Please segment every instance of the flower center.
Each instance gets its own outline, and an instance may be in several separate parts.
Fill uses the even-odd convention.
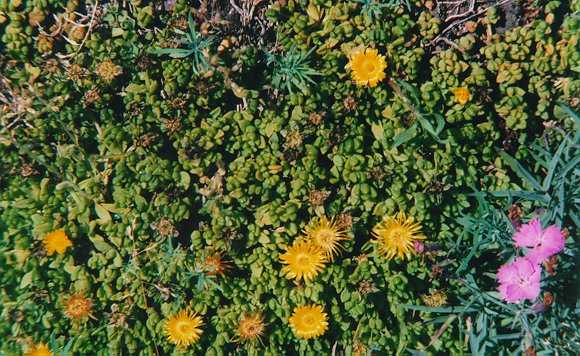
[[[369,61],[369,62],[366,63],[366,70],[369,72],[374,72],[376,68],[374,64],[374,63]]]
[[[302,254],[298,256],[296,262],[301,265],[305,265],[310,263],[310,257],[308,255]]]
[[[393,229],[391,232],[390,237],[392,240],[399,241],[404,237],[405,233],[406,232],[400,229]]]
[[[179,323],[177,327],[178,331],[182,334],[187,334],[191,332],[191,325],[188,323]]]
[[[303,317],[303,323],[307,325],[310,325],[314,323],[314,319],[311,315],[307,315]]]
[[[318,234],[319,240],[324,241],[330,240],[334,238],[334,235],[333,231],[325,229],[323,230],[321,230]]]

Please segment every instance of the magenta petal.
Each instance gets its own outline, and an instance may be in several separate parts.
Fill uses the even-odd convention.
[[[564,248],[565,244],[565,240],[564,236],[559,228],[555,225],[551,225],[543,231],[542,241],[541,245],[551,252],[553,254],[561,252]]]
[[[514,235],[513,238],[516,247],[534,247],[540,244],[543,231],[540,221],[536,218],[525,224],[520,227]]]
[[[552,225],[545,229],[542,235],[542,241],[540,245],[534,248],[529,250],[526,256],[533,262],[539,264],[546,260],[550,257],[560,252],[564,249],[565,245],[565,239],[560,229],[554,225]]]
[[[532,300],[536,299],[540,292],[541,267],[526,257],[519,257],[510,263],[503,265],[498,271],[497,276],[499,283],[498,290],[505,301],[512,303],[517,303],[527,299]]]
[[[517,257],[512,263],[517,272],[518,277],[527,277],[532,275],[537,271],[536,264],[532,261],[525,257]]]
[[[517,285],[515,284],[511,284],[506,287],[506,296],[505,300],[512,303],[516,303],[522,301],[526,299],[524,290],[523,290]]]
[[[526,255],[527,258],[534,263],[539,265],[545,261],[550,257],[555,254],[554,250],[543,246],[538,246],[538,247],[528,250],[528,251]]]
[[[497,276],[498,282],[503,283],[512,282],[516,280],[517,278],[517,271],[512,262],[507,264],[502,265],[498,271]]]
[[[525,287],[521,287],[521,292],[524,299],[529,299],[527,300],[533,301],[539,296],[540,292],[540,283],[539,281],[536,283],[531,283]]]

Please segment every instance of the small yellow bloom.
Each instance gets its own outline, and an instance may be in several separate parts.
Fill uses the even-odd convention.
[[[52,356],[52,353],[49,348],[45,343],[39,343],[37,344],[32,346],[28,351],[24,353],[24,356]]]
[[[82,293],[77,293],[70,296],[65,302],[65,315],[70,318],[78,320],[83,319],[89,316],[92,308],[92,301],[84,296]]]
[[[174,344],[181,347],[187,347],[199,340],[202,334],[202,330],[199,327],[203,325],[203,321],[201,317],[194,313],[193,314],[185,310],[183,310],[172,316],[165,322],[165,332],[169,341]]]
[[[305,227],[304,231],[306,238],[314,244],[322,249],[328,260],[333,261],[334,256],[339,254],[340,250],[344,248],[340,245],[340,241],[348,239],[345,232],[334,219],[329,220],[324,216],[312,220],[309,225]]]
[[[60,229],[49,233],[44,237],[44,243],[47,254],[50,255],[54,254],[56,252],[60,254],[64,253],[67,248],[72,246],[72,243],[66,234],[64,230]]]
[[[409,258],[414,251],[414,241],[426,239],[421,233],[421,228],[420,224],[414,222],[413,217],[406,217],[402,211],[394,216],[390,216],[384,217],[382,221],[375,226],[371,232],[376,239],[372,241],[377,244],[380,252],[388,259],[399,258]]]
[[[289,323],[292,330],[298,338],[307,339],[315,338],[323,335],[328,328],[327,316],[324,312],[323,307],[318,305],[311,305],[307,306],[295,307],[293,314],[289,319]]]
[[[374,87],[385,78],[385,70],[387,66],[384,56],[378,54],[378,50],[371,48],[365,49],[356,49],[349,55],[349,62],[346,67],[352,69],[352,77],[358,86],[365,86]]]
[[[263,317],[261,313],[256,313],[254,314],[244,314],[240,320],[238,326],[237,331],[237,335],[240,341],[245,342],[252,342],[260,339],[263,334],[265,329],[265,325]]]
[[[452,89],[452,91],[455,97],[455,99],[459,104],[464,105],[469,101],[470,97],[470,92],[468,88],[466,87],[460,87]]]
[[[311,280],[319,274],[322,270],[326,261],[324,253],[319,247],[308,241],[298,241],[279,257],[282,263],[287,264],[281,269],[287,278],[299,280],[303,279],[307,282]]]

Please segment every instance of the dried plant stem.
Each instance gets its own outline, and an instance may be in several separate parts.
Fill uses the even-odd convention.
[[[436,37],[425,46],[431,46],[440,41],[444,36],[444,35],[455,27],[473,18],[481,15],[491,8],[498,7],[514,0],[502,0],[497,3],[484,8],[476,12],[471,15],[459,20],[455,21],[449,25]]]

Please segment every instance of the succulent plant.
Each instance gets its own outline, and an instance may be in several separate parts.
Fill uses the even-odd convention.
[[[0,334],[0,353],[22,354],[46,345],[53,354],[179,354],[175,341],[192,340],[186,353],[271,355],[284,354],[375,353],[460,354],[481,352],[526,352],[513,343],[509,319],[498,326],[503,334],[492,340],[491,324],[453,309],[470,297],[454,270],[467,258],[486,264],[496,260],[498,241],[471,243],[466,226],[481,212],[481,192],[495,191],[494,209],[516,197],[525,216],[541,213],[568,229],[570,242],[576,237],[573,168],[577,165],[578,39],[577,1],[539,3],[537,16],[525,25],[504,29],[503,9],[494,7],[471,18],[472,24],[442,33],[451,23],[424,5],[385,1],[343,1],[206,2],[134,0],[126,4],[49,0],[45,1],[0,1],[0,172]],[[307,282],[286,279],[279,257],[319,221],[318,240],[325,238],[323,219],[340,231],[340,250]],[[415,239],[407,249],[410,259],[386,259],[371,241],[373,227],[402,211],[419,223],[426,240]],[[533,314],[531,321],[549,324],[575,318],[564,292],[575,250],[572,244],[553,269],[559,276],[546,282],[556,299],[554,313]],[[346,66],[352,49],[373,48],[384,57],[384,78],[373,87],[357,85]],[[288,322],[296,307],[321,305],[328,324],[307,341],[299,339]],[[556,353],[577,349],[577,335],[552,333],[547,326],[537,340],[549,339]],[[182,311],[195,328],[182,339],[171,326]],[[474,280],[487,293],[497,286],[474,268]],[[476,226],[511,226],[486,219],[502,215],[488,209]],[[240,342],[244,338],[259,334],[259,342]],[[486,298],[484,308],[498,307]],[[549,347],[538,341],[538,353]],[[423,322],[441,312],[432,324]]]

